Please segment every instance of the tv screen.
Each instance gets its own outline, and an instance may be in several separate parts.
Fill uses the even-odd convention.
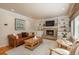
[[[56,22],[52,21],[46,21],[46,26],[54,26],[54,23]]]

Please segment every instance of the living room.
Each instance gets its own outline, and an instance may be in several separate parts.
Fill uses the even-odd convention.
[[[77,48],[74,48],[75,42],[77,42],[78,44],[79,41],[77,40],[79,35],[78,34],[79,30],[78,29],[79,10],[79,4],[77,3],[35,3],[37,4],[33,3],[0,3],[0,52],[1,50],[0,54],[3,55],[69,55],[74,54],[73,55],[77,54],[78,56],[79,52],[78,54],[78,45]],[[76,49],[77,51],[76,50],[73,54],[73,49],[74,50]]]

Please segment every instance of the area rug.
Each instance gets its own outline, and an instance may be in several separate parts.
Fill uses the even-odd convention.
[[[43,39],[43,43],[41,44],[32,51],[24,47],[26,46],[22,45],[18,47],[12,49],[6,52],[7,55],[49,55],[49,48],[56,48],[57,46],[57,45],[56,41],[45,39]]]

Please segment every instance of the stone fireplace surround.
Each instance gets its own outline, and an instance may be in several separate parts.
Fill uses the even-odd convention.
[[[44,27],[43,29],[44,35],[43,33],[44,38],[53,39],[55,39],[56,41],[57,37],[57,27],[55,26],[53,27]],[[47,31],[49,32],[51,33],[47,33]],[[52,32],[53,32],[53,33],[52,34]]]

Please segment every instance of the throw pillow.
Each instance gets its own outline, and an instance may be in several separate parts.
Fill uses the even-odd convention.
[[[17,40],[19,38],[17,34],[13,34],[16,38]]]
[[[22,32],[22,37],[27,37],[28,35],[28,33],[26,32]]]

